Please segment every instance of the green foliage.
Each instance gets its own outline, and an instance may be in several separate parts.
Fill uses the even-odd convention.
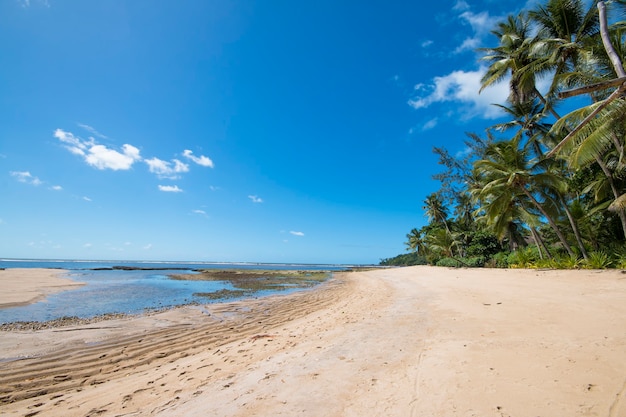
[[[533,247],[529,247],[520,249],[509,254],[508,259],[509,266],[513,268],[529,268],[533,266],[540,258],[537,249]]]
[[[595,251],[590,253],[589,254],[589,259],[583,263],[585,268],[590,269],[604,269],[608,268],[612,266],[612,261],[610,256],[606,252],[602,251]]]
[[[626,268],[626,165],[623,157],[626,146],[626,103],[613,87],[589,91],[591,104],[562,117],[556,112],[558,101],[557,91],[573,89],[616,78],[616,72],[598,35],[599,25],[596,3],[579,0],[543,0],[529,10],[510,16],[491,29],[498,42],[496,47],[482,49],[486,69],[481,80],[481,90],[504,80],[509,81],[510,93],[507,103],[497,103],[508,119],[487,129],[484,138],[470,132],[465,143],[467,152],[462,157],[441,147],[433,149],[443,170],[432,178],[440,182],[440,189],[426,197],[423,208],[429,223],[420,229],[413,229],[407,236],[407,247],[421,254],[421,260],[435,265],[534,268]],[[615,24],[608,29],[622,61],[626,63],[626,41],[622,25]],[[548,76],[549,91],[544,96],[536,87],[535,80]]]
[[[454,267],[456,268],[465,266],[462,263],[455,259],[451,258],[443,258],[438,261],[437,260],[436,266],[443,267]]]
[[[466,266],[471,267],[481,267],[485,266],[485,265],[487,258],[483,256],[474,256],[472,257],[464,258],[463,260],[466,264]]]
[[[581,258],[569,256],[564,256],[562,257],[558,257],[555,261],[555,267],[558,269],[577,269],[581,267],[583,263],[583,261]]]
[[[417,253],[413,252],[406,254],[401,254],[391,258],[382,259],[379,263],[379,265],[384,266],[401,266],[424,265],[428,263],[425,258]]]
[[[502,250],[502,247],[495,235],[485,231],[479,231],[470,236],[470,242],[467,248],[466,253],[467,256],[479,256],[484,258],[488,258],[496,254]]]
[[[493,261],[490,265],[491,267],[502,268],[507,268],[510,266],[509,259],[510,252],[499,252],[492,257],[492,261]]]

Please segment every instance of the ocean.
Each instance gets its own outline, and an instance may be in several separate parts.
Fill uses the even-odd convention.
[[[183,262],[133,261],[0,259],[0,268],[47,268],[68,270],[64,276],[87,285],[47,296],[44,300],[29,305],[0,309],[0,324],[21,321],[47,321],[67,317],[89,318],[110,313],[136,314],[151,310],[167,308],[187,304],[204,304],[223,301],[225,299],[204,297],[197,294],[215,293],[219,291],[234,291],[238,289],[229,281],[195,281],[175,280],[168,278],[170,274],[192,273],[198,269],[220,269],[267,270],[278,271],[282,270],[329,271],[329,277],[333,271],[340,271],[349,269],[354,266],[344,265],[241,263]],[[310,286],[299,288],[287,285],[283,288],[250,292],[243,297],[258,297],[301,290]],[[122,267],[128,269],[111,269],[115,267]]]

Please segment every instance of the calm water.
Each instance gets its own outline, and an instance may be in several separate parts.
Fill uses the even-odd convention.
[[[139,313],[147,309],[161,308],[196,302],[202,303],[217,302],[203,297],[196,297],[193,293],[209,293],[224,289],[231,290],[236,289],[227,281],[181,281],[169,279],[167,274],[192,273],[192,269],[229,269],[316,270],[340,271],[348,266],[330,265],[257,264],[180,263],[166,262],[86,261],[16,260],[0,259],[0,268],[54,268],[68,270],[66,277],[87,284],[78,288],[50,295],[43,301],[20,307],[0,309],[0,323],[19,321],[42,321],[51,320],[66,316],[91,317],[107,313]],[[92,270],[96,268],[110,268],[114,266],[123,266],[147,268],[172,268],[165,270]],[[252,295],[257,297],[276,293],[276,291],[261,291]]]

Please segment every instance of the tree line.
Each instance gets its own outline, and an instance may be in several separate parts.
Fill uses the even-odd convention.
[[[626,267],[626,161],[624,157],[626,126],[626,74],[622,64],[626,56],[625,22],[616,19],[626,10],[622,1],[595,1],[589,8],[581,0],[550,0],[531,9],[509,17],[490,32],[499,40],[497,46],[480,50],[487,69],[481,80],[483,89],[505,80],[509,81],[509,95],[506,103],[497,104],[507,117],[507,121],[488,127],[483,134],[469,133],[464,141],[468,151],[463,158],[455,157],[444,147],[433,148],[444,170],[434,176],[440,183],[440,189],[426,197],[423,208],[429,221],[427,226],[408,232],[406,244],[411,253],[380,261],[383,265],[427,263],[446,266],[539,267],[587,267],[591,268]],[[548,82],[547,92],[540,92],[536,84],[540,79]],[[565,104],[575,110],[560,115],[559,104]],[[572,100],[583,105],[579,107],[572,105]]]

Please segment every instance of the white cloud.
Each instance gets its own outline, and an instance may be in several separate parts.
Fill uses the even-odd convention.
[[[472,36],[465,38],[461,45],[456,48],[454,52],[459,53],[468,50],[475,50],[480,44],[485,35],[486,35],[496,26],[497,22],[501,20],[501,17],[493,17],[487,12],[474,13],[468,10],[464,12],[459,16],[461,20],[470,25],[473,32]]]
[[[92,202],[92,199],[88,197],[85,196],[81,198],[83,199],[83,200],[88,202]]]
[[[152,244],[148,244],[144,246],[143,249],[148,250],[150,250],[151,249],[153,245]]]
[[[121,149],[121,152],[96,143],[94,138],[90,138],[86,140],[74,135],[73,133],[65,131],[61,129],[56,129],[53,136],[60,140],[70,152],[83,157],[88,164],[98,169],[127,170],[131,168],[134,162],[141,160],[139,149],[129,144],[124,144]]]
[[[10,175],[16,178],[18,182],[26,183],[37,186],[42,184],[43,182],[37,177],[33,176],[30,172],[26,171],[12,171],[11,170]]]
[[[422,42],[421,45],[424,48],[426,48],[430,46],[435,42],[431,40],[426,40]]]
[[[460,111],[465,118],[480,116],[489,119],[495,118],[501,115],[501,110],[491,104],[505,102],[508,95],[508,87],[505,82],[485,89],[482,93],[478,94],[481,87],[481,80],[484,69],[480,68],[475,71],[454,71],[448,75],[435,77],[429,86],[419,84],[415,86],[416,96],[407,103],[415,109],[427,108],[435,103],[451,102],[462,103],[468,105]]]
[[[295,236],[304,236],[304,233],[299,231],[290,231],[289,233]]]
[[[154,158],[144,160],[149,167],[150,172],[154,173],[160,178],[178,179],[180,177],[179,174],[188,172],[190,167],[186,164],[176,159],[171,162],[164,161],[158,158],[154,157]]]
[[[254,203],[261,203],[264,201],[261,198],[255,195],[249,195],[248,198]]]
[[[91,248],[93,246],[92,243],[86,243],[82,246],[86,248]]]
[[[85,157],[86,162],[98,169],[125,170],[130,169],[134,162],[141,160],[139,153],[139,149],[129,144],[124,144],[122,147],[122,152],[110,149],[103,145],[94,145],[89,148],[88,153]]]
[[[203,210],[195,209],[197,210],[193,210],[193,213],[202,215],[206,215],[206,212]]]
[[[94,145],[93,140],[85,141],[73,135],[73,133],[65,131],[61,129],[55,129],[54,136],[62,142],[66,144],[66,148],[75,154],[79,155],[84,156],[86,151],[88,147]]]
[[[190,150],[184,150],[183,155],[197,164],[203,166],[212,168],[215,166],[214,165],[213,161],[209,158],[203,155],[199,157],[194,156],[192,151]]]
[[[62,186],[58,185],[54,185],[49,188],[55,191],[59,191],[63,190]]]
[[[177,186],[176,185],[172,186],[158,185],[159,190],[165,192],[173,192],[177,193],[182,192],[184,191]]]

